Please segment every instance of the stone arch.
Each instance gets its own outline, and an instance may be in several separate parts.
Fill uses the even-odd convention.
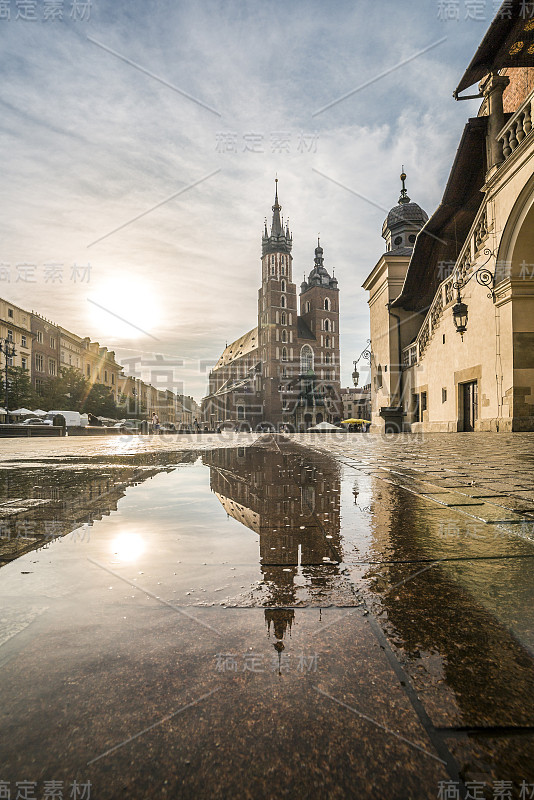
[[[496,276],[496,283],[508,276],[506,265],[510,265],[509,275],[516,278],[524,277],[521,273],[523,261],[532,265],[534,248],[534,174],[527,182],[514,204],[506,222],[497,253]]]

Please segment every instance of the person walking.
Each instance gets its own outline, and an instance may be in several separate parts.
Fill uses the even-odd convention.
[[[158,432],[160,427],[159,417],[158,416],[156,412],[153,412],[152,419],[152,426],[153,432]]]

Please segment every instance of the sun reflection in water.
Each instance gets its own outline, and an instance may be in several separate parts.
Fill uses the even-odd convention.
[[[145,544],[143,539],[138,533],[124,532],[113,539],[111,546],[113,554],[121,561],[129,562],[137,560],[143,553],[145,549]]]

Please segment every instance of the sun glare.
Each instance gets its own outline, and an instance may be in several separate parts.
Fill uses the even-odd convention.
[[[143,553],[145,549],[145,543],[141,536],[135,533],[124,532],[119,535],[112,541],[111,546],[112,552],[120,561],[129,562],[137,560]]]
[[[154,329],[161,320],[162,314],[162,306],[155,288],[150,282],[140,280],[135,277],[130,282],[128,278],[121,279],[115,278],[107,280],[89,295],[91,322],[95,329],[102,331],[101,337],[108,336],[114,336],[124,338],[136,338],[148,333],[154,335]]]

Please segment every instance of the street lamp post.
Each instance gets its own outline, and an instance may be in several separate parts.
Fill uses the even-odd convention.
[[[8,370],[10,359],[14,358],[16,354],[14,343],[10,339],[6,338],[0,341],[0,352],[4,353],[5,361],[5,400],[6,422],[9,423],[9,393]]]

